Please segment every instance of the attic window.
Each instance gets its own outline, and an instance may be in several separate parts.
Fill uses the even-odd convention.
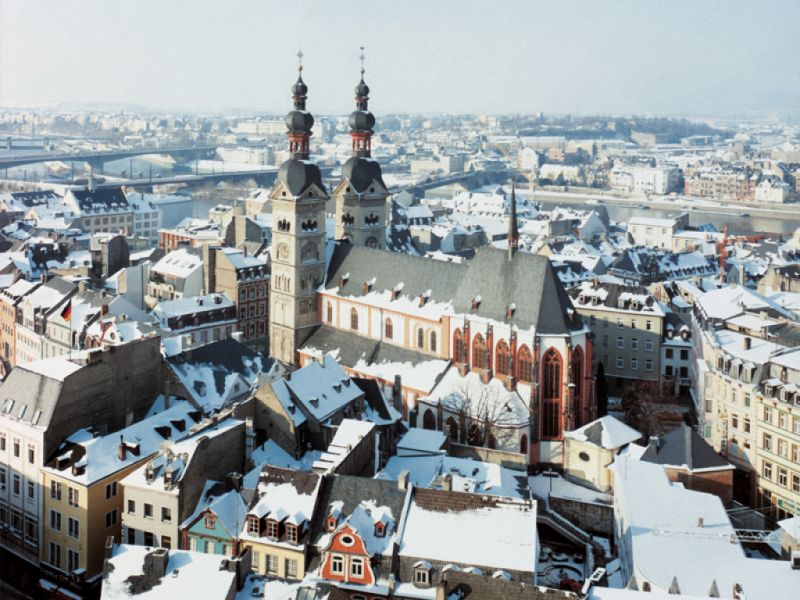
[[[309,401],[312,406],[316,408],[319,407],[319,399],[315,397],[313,398],[311,398],[310,401]]]
[[[481,301],[481,296],[479,295],[472,299],[471,306],[472,311],[477,311],[479,308]]]
[[[511,319],[514,315],[516,307],[515,308],[515,303],[512,303],[507,306],[506,311],[506,317],[507,319]]]
[[[378,537],[384,537],[385,535],[386,530],[385,525],[384,523],[379,521],[375,525],[375,536]]]
[[[330,532],[334,531],[336,527],[337,522],[336,518],[332,515],[331,515],[326,519],[326,523],[325,526],[327,531]]]
[[[204,382],[200,381],[195,381],[193,386],[195,390],[198,394],[199,396],[204,397],[206,393],[206,385]]]

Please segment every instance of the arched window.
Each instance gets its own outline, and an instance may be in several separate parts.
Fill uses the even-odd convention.
[[[429,341],[429,349],[432,353],[437,351],[437,338],[435,330],[430,332]]]
[[[509,376],[513,375],[512,356],[508,345],[504,340],[500,340],[497,346],[496,353],[496,370],[499,375],[505,376]]]
[[[455,362],[462,363],[467,362],[467,351],[466,342],[463,334],[460,329],[456,329],[453,335],[453,354]]]
[[[447,418],[446,422],[446,426],[449,437],[451,441],[457,443],[458,441],[458,425],[455,419],[452,416]]]
[[[385,337],[388,339],[393,339],[393,324],[391,318],[387,318],[385,322]]]
[[[546,438],[558,438],[561,432],[560,419],[560,409],[562,373],[562,360],[560,355],[555,349],[551,348],[544,355],[543,359],[542,402],[543,413],[542,424],[542,436]]]
[[[490,351],[482,335],[479,332],[474,338],[472,347],[473,363],[474,368],[479,369],[491,369]]]
[[[436,429],[436,425],[435,418],[433,411],[429,408],[425,412],[423,418],[423,428],[426,429],[432,430]]]
[[[351,312],[351,316],[350,320],[351,324],[351,329],[356,330],[358,330],[358,313],[356,309],[352,307]]]
[[[311,261],[315,261],[319,259],[319,252],[317,247],[315,243],[311,242],[307,242],[301,249],[301,261],[304,262]]]
[[[529,349],[525,344],[518,349],[518,361],[517,377],[519,381],[526,382],[532,382],[533,365],[533,361],[531,353]]]
[[[578,346],[573,350],[571,362],[571,383],[574,384],[574,392],[575,398],[580,399],[582,394],[583,368],[583,352],[581,347]]]
[[[328,302],[327,304],[326,311],[326,319],[328,323],[332,323],[333,319],[333,308],[332,303]]]
[[[417,333],[417,344],[420,349],[424,348],[424,332],[422,328],[418,328]]]
[[[526,434],[521,435],[520,444],[520,453],[524,455],[527,455],[528,451],[528,439]]]
[[[468,444],[474,446],[482,446],[482,433],[480,427],[474,423],[469,426],[467,434],[468,436]]]

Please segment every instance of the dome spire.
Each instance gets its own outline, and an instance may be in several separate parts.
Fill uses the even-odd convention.
[[[349,121],[351,132],[353,156],[370,157],[371,151],[371,139],[375,122],[374,115],[368,110],[369,88],[364,80],[365,66],[364,68],[365,59],[364,46],[360,47],[361,52],[359,56],[361,64],[360,74],[361,78],[355,89],[356,110],[350,116]]]
[[[288,129],[287,134],[289,141],[289,149],[295,159],[305,160],[309,159],[309,140],[314,122],[313,116],[306,111],[306,104],[308,88],[302,78],[303,63],[302,65],[303,51],[299,50],[297,54],[298,60],[298,79],[292,87],[292,96],[295,109],[288,113],[285,120]]]

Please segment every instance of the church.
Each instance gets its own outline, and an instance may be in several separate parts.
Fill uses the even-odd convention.
[[[485,247],[467,262],[449,262],[391,252],[385,249],[389,193],[379,163],[370,156],[375,117],[368,109],[369,91],[363,70],[355,91],[355,111],[349,116],[352,156],[343,166],[340,180],[331,193],[336,206],[334,242],[327,242],[325,204],[329,198],[318,167],[308,158],[313,117],[306,109],[308,87],[302,78],[302,64],[292,90],[294,109],[285,116],[291,156],[281,167],[270,195],[273,217],[272,272],[270,287],[270,355],[288,365],[302,366],[331,352],[350,376],[373,378],[393,397],[407,425],[443,431],[453,444],[469,445],[520,464],[563,463],[563,434],[595,419],[591,332],[573,308],[547,257],[517,251],[518,239],[515,192],[511,189],[508,250]]]

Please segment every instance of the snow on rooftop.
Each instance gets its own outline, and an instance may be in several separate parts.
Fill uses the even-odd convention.
[[[150,551],[150,547],[116,544],[110,562],[112,567],[103,581],[102,596],[104,600],[128,600],[134,598],[144,600],[175,600],[175,598],[226,598],[231,588],[235,589],[235,573],[227,570],[220,569],[220,565],[225,556],[172,549],[168,551],[168,560],[165,576],[159,580],[158,584],[145,591],[138,589],[132,589],[130,578],[142,574],[145,557]]]
[[[579,429],[565,433],[564,437],[582,441],[590,441],[596,444],[591,432],[599,428],[601,434],[599,445],[606,449],[616,449],[635,441],[642,437],[641,433],[611,415],[606,415],[579,428]]]
[[[411,427],[407,432],[397,443],[397,453],[400,457],[405,454],[416,455],[420,453],[439,454],[444,452],[443,448],[447,441],[447,435],[442,431],[423,429],[425,428]]]
[[[408,506],[399,547],[398,554],[405,557],[423,557],[432,560],[469,566],[477,565],[494,569],[506,569],[527,572],[536,571],[539,550],[538,546],[535,502],[530,503],[508,498],[491,506],[475,508],[436,510],[421,507],[414,497]]]
[[[70,375],[82,368],[82,366],[65,358],[60,357],[52,357],[29,362],[21,363],[18,366],[23,369],[62,382]]]

